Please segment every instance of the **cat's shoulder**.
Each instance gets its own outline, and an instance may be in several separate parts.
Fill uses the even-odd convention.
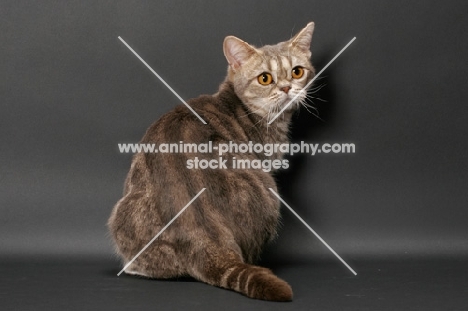
[[[168,142],[183,140],[187,134],[191,136],[196,133],[200,135],[207,129],[197,116],[189,108],[183,104],[179,104],[155,121],[147,130],[143,139],[145,142],[152,141],[150,142],[165,140]],[[187,105],[195,111],[199,115],[206,118],[205,116],[207,111],[216,111],[216,108],[218,99],[213,95],[202,95],[187,101]]]

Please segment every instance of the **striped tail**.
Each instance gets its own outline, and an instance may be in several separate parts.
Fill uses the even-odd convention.
[[[293,296],[292,290],[288,283],[287,283],[276,276],[268,269],[243,263],[237,263],[227,269],[222,276],[219,284],[214,284],[216,285],[239,292],[251,298],[274,301],[291,301]]]

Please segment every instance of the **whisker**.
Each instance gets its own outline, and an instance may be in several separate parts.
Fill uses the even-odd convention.
[[[306,98],[310,100],[315,99],[316,99],[322,102],[328,102],[328,101],[318,97],[313,96],[309,94],[305,96],[307,97]]]
[[[311,114],[323,122],[325,122],[325,120],[324,120],[319,116],[319,112],[317,108],[310,105],[306,102],[305,101],[301,101],[300,104]],[[313,109],[316,113],[314,113],[307,108]]]
[[[319,101],[324,103],[328,103],[329,102],[325,100],[320,98],[308,95],[308,96],[305,97],[305,99],[314,104],[315,104],[314,100],[319,100]]]
[[[307,90],[309,92],[313,93],[317,92],[327,85],[326,83],[321,83],[323,84],[313,85],[315,86]]]

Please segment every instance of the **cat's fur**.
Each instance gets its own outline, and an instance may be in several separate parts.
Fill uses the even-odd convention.
[[[277,189],[273,175],[260,169],[241,170],[236,169],[186,169],[186,161],[196,156],[200,159],[218,159],[218,153],[212,154],[185,154],[139,153],[134,155],[130,171],[125,182],[124,195],[114,208],[108,223],[118,251],[124,262],[128,262],[204,187],[206,190],[126,269],[126,273],[155,278],[169,278],[189,276],[213,285],[237,291],[253,298],[278,301],[291,301],[292,291],[288,284],[274,275],[269,269],[253,265],[265,243],[275,238],[280,216],[278,199],[270,193],[269,188]],[[204,124],[182,104],[163,116],[148,129],[140,143],[206,143],[212,140],[214,145],[231,141],[239,143],[251,141],[255,143],[288,143],[288,129],[291,115],[306,98],[306,91],[300,91],[314,76],[314,69],[310,62],[310,44],[314,27],[314,23],[310,23],[290,40],[276,45],[256,48],[230,35],[224,42],[224,52],[229,64],[227,77],[216,94],[193,99],[187,102],[208,124]],[[267,125],[268,121],[299,92],[301,96],[273,124]],[[263,154],[232,154],[225,154],[225,160],[234,157],[245,159],[267,159]],[[260,84],[256,78],[265,71],[273,76],[273,83],[266,86]],[[301,79],[292,79],[291,70],[296,66],[304,67],[305,73]],[[269,159],[281,159],[283,154],[275,154]]]

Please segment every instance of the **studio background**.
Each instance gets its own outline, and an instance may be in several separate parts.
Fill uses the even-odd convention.
[[[314,101],[323,122],[303,109],[293,120],[292,142],[303,140],[312,143],[355,143],[357,153],[340,155],[295,156],[290,159],[290,169],[278,176],[280,194],[340,255],[351,260],[365,256],[462,255],[468,252],[468,216],[466,188],[468,178],[467,151],[468,122],[466,56],[468,52],[468,5],[462,1],[412,1],[228,1],[147,1],[2,1],[1,8],[0,86],[2,111],[0,115],[0,255],[53,255],[112,256],[113,248],[105,225],[113,206],[121,196],[124,179],[130,166],[131,156],[118,153],[117,143],[139,141],[149,125],[181,102],[117,39],[119,35],[185,99],[216,92],[228,66],[221,50],[224,36],[233,35],[258,46],[286,40],[312,20],[316,25],[312,46],[312,62],[319,71],[354,37],[358,38],[325,72],[316,84],[325,86],[315,95],[327,101]],[[334,257],[284,208],[283,224],[278,241],[266,251],[269,257]]]

